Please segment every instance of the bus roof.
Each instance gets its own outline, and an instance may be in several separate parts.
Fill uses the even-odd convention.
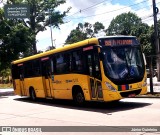
[[[66,51],[72,49],[83,46],[93,43],[99,44],[98,43],[98,38],[92,38],[88,39],[78,42],[71,44],[66,45],[63,47],[62,47],[55,49],[45,52],[38,54],[37,54],[27,57],[17,60],[13,61],[12,64],[16,64],[21,63],[26,61],[35,59],[48,56],[49,55],[54,54],[60,52]]]
[[[115,35],[111,36],[106,36],[100,37],[97,39],[101,39],[112,38],[136,38],[136,36],[132,36],[122,35]]]
[[[21,63],[26,61],[35,59],[48,56],[49,55],[54,54],[56,53],[65,51],[79,47],[85,46],[86,45],[91,44],[93,43],[98,45],[99,44],[98,41],[99,39],[112,38],[122,38],[129,37],[127,38],[132,38],[135,36],[127,36],[121,35],[118,35],[114,36],[108,36],[96,38],[92,38],[88,39],[75,43],[67,45],[66,45],[63,47],[62,47],[55,49],[45,52],[38,54],[33,55],[28,57],[17,60],[12,62],[12,64],[16,64]]]

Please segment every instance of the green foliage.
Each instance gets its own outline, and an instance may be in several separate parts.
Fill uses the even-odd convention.
[[[106,35],[124,35],[131,35],[136,36],[139,40],[143,50],[146,56],[148,56],[152,54],[155,54],[155,47],[153,43],[153,31],[147,24],[143,23],[142,24],[141,18],[139,18],[136,14],[129,12],[128,13],[124,13],[120,15],[119,15],[114,19],[111,22],[107,30],[106,31]]]
[[[68,37],[67,36],[66,43],[68,44],[80,41],[88,38],[95,37],[96,33],[97,35],[99,31],[104,30],[104,27],[102,23],[98,22],[97,22],[94,24],[93,25],[87,22],[83,23],[85,24],[79,23],[78,26],[77,25],[76,29],[73,29]]]
[[[0,71],[10,66],[11,61],[12,61],[19,58],[29,56],[33,54],[33,53],[37,53],[36,44],[36,36],[38,32],[46,30],[46,26],[52,25],[54,29],[55,27],[59,29],[59,25],[64,23],[63,19],[69,11],[70,8],[66,9],[67,10],[62,13],[60,13],[56,8],[60,5],[65,3],[65,0],[7,0],[7,4],[17,4],[21,3],[22,4],[28,4],[30,7],[30,18],[25,20],[21,19],[8,19],[4,18],[4,11],[2,7],[0,10]]]
[[[109,35],[131,35],[132,29],[136,27],[140,24],[142,23],[140,18],[135,14],[130,12],[126,13],[123,13],[119,15],[114,19],[111,22],[107,30],[106,29],[106,34]]]
[[[22,24],[20,23],[16,25],[10,25],[10,27],[6,27],[9,29],[7,30],[3,30],[5,31],[1,32],[2,38],[2,42],[0,46],[0,61],[1,63],[0,70],[4,69],[10,66],[11,61],[18,59],[22,54],[26,53],[28,49],[32,46],[31,43],[33,39],[32,35],[30,34],[30,30]],[[3,23],[0,24],[0,29],[3,28],[1,29],[5,28],[6,25]],[[12,21],[7,22],[10,23],[14,21]]]
[[[46,30],[46,27],[52,25],[54,29],[55,27],[58,28],[59,28],[59,25],[64,23],[63,19],[69,11],[70,9],[70,7],[65,11],[62,13],[61,13],[55,9],[60,5],[63,4],[67,1],[63,0],[8,0],[8,4],[16,4],[21,3],[28,4],[30,7],[30,16],[29,20],[25,21],[25,20],[22,21],[26,27],[30,28],[32,35],[34,39],[33,41],[32,39],[33,51],[32,51],[34,54],[37,53],[36,40],[36,36],[38,33],[38,32]]]

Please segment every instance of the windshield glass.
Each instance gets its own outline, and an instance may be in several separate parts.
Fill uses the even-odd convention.
[[[140,46],[124,46],[114,47],[106,46],[108,47],[104,47],[102,52],[104,57],[103,63],[105,71],[106,76],[116,83],[117,82],[123,82],[130,81],[135,82],[140,80],[138,79],[142,79],[144,74],[144,66],[143,57],[141,51]]]

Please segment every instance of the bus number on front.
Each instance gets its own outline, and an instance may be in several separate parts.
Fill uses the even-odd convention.
[[[107,46],[111,46],[112,44],[111,40],[107,40],[106,42],[105,40],[105,45]]]

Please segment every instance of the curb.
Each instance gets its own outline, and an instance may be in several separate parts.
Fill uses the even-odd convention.
[[[150,96],[144,95],[140,95],[142,96],[137,96],[134,98],[160,98],[160,96],[153,96],[155,95]]]
[[[14,95],[14,91],[7,91],[5,92],[0,92],[0,97],[3,96],[13,96]]]
[[[160,98],[160,92],[154,92],[152,95],[149,91],[146,95],[137,95],[136,98]]]
[[[160,86],[160,84],[158,83],[154,83],[153,86]],[[147,84],[147,86],[150,86],[150,84]]]

